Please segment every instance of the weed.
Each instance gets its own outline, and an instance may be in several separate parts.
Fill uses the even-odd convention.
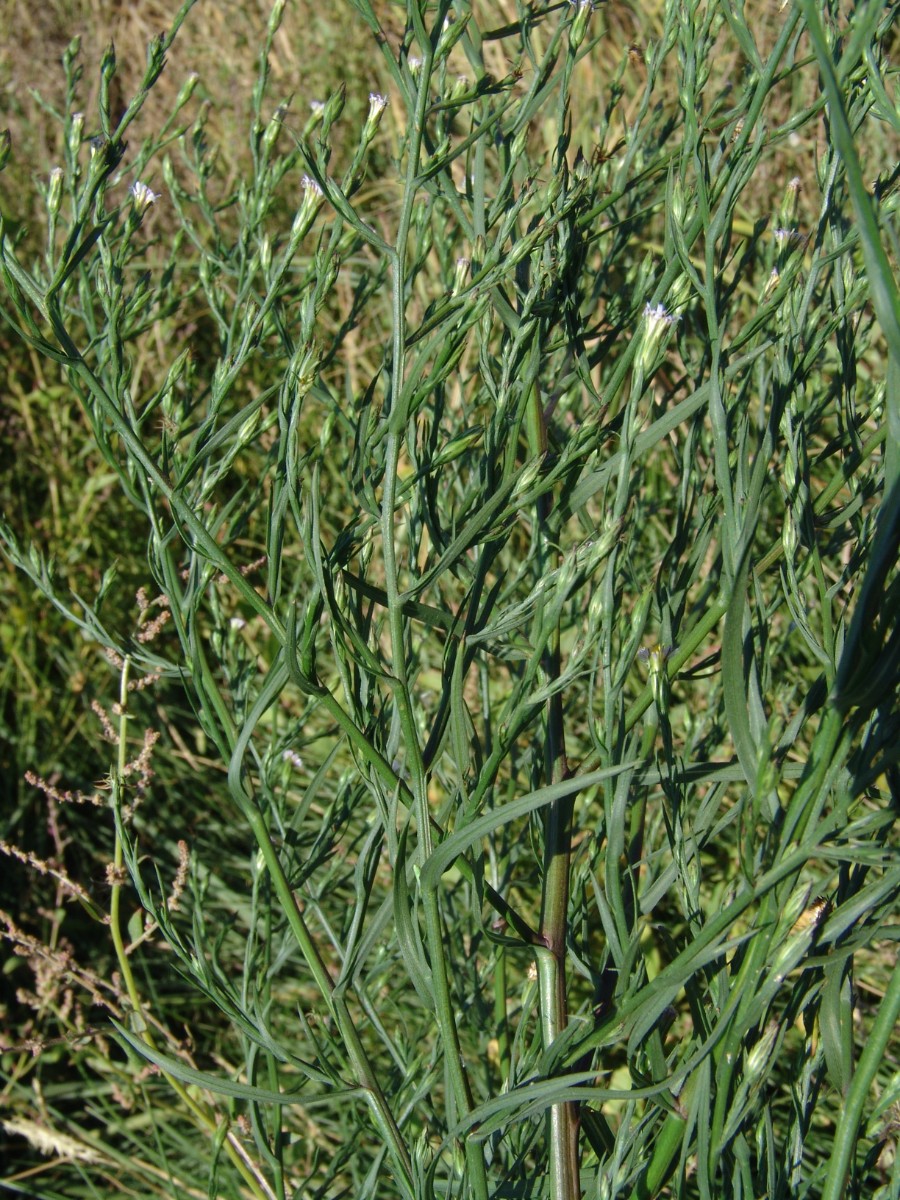
[[[149,47],[144,74],[125,90],[115,49],[104,50],[88,104],[79,43],[66,48],[56,163],[39,184],[40,230],[4,217],[0,246],[15,444],[2,544],[38,598],[3,633],[21,663],[39,613],[50,613],[60,675],[4,680],[13,731],[38,701],[57,710],[67,744],[50,771],[36,755],[0,845],[23,889],[4,917],[15,984],[4,1062],[11,1191],[40,1175],[46,1197],[138,1188],[149,1195],[579,1197],[896,1197],[897,860],[899,396],[894,175],[867,186],[859,158],[898,146],[888,51],[895,5],[789,6],[756,23],[741,4],[674,0],[648,12],[646,35],[614,6],[407,4],[405,20],[358,0],[345,11],[377,56],[321,97],[280,93],[275,65],[291,14],[279,0],[267,18],[248,99],[247,162],[235,171],[195,74],[156,101],[176,34],[196,16],[189,1]]]

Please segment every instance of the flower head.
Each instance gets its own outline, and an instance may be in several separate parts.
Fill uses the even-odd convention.
[[[135,181],[130,188],[130,193],[132,197],[135,211],[140,216],[160,198],[160,194],[155,193],[145,184],[139,181]]]
[[[648,323],[648,335],[655,338],[677,323],[679,318],[675,315],[668,312],[661,302],[654,306],[648,302],[644,309],[644,315]]]
[[[363,138],[365,142],[370,141],[378,128],[384,111],[388,104],[387,97],[379,93],[371,92],[369,96],[369,110],[363,132]]]
[[[594,9],[594,0],[570,0],[570,3],[575,10],[575,15],[569,32],[570,42],[573,49],[577,49],[583,40],[586,32],[589,19]]]
[[[317,181],[308,175],[303,175],[301,179],[301,186],[303,190],[303,197],[292,224],[292,238],[298,239],[304,236],[309,230],[317,213],[324,202],[323,190]]]

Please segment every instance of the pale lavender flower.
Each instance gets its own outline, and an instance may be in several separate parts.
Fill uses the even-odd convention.
[[[142,215],[160,198],[160,194],[155,193],[145,184],[139,181],[135,181],[131,186],[130,191],[133,201],[135,210],[138,215]]]

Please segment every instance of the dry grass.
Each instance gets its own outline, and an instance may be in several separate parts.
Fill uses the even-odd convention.
[[[113,92],[114,103],[124,106],[138,85],[145,66],[147,43],[169,26],[180,5],[174,0],[148,0],[136,6],[112,0],[62,0],[36,5],[17,0],[2,0],[0,24],[14,34],[0,43],[0,127],[10,128],[14,153],[7,170],[29,184],[33,176],[43,179],[60,157],[61,128],[48,109],[61,111],[65,100],[65,83],[60,58],[74,36],[80,37],[83,69],[79,100],[89,122],[96,110],[100,59],[107,44],[115,43],[118,70]],[[271,8],[267,0],[223,0],[216,4],[198,3],[187,19],[172,50],[166,70],[128,135],[135,144],[163,123],[189,73],[196,72],[201,79],[194,103],[209,102],[208,135],[218,149],[224,177],[235,178],[250,156],[246,136],[259,51]],[[272,104],[289,101],[299,123],[305,122],[310,101],[325,97],[341,76],[357,84],[358,96],[348,96],[348,109],[364,112],[368,90],[377,85],[367,36],[359,21],[337,26],[328,11],[305,0],[288,0],[284,23],[276,38],[270,62]],[[21,189],[31,198],[32,187]]]

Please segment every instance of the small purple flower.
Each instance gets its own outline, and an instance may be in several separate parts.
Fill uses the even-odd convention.
[[[160,198],[160,194],[155,193],[145,184],[139,181],[135,181],[130,188],[130,193],[132,197],[135,210],[140,217]]]

